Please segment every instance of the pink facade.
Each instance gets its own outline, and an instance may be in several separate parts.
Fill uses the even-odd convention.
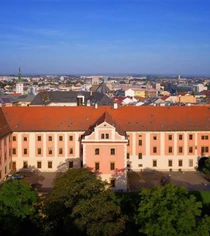
[[[53,156],[55,153],[54,146],[55,148],[55,144],[56,140],[55,142],[55,137],[54,133],[48,133],[46,136],[46,157],[53,157]]]
[[[160,148],[161,147],[160,143],[161,145],[160,141],[161,143],[160,133],[154,133],[150,134],[150,155],[155,156],[160,155]]]
[[[124,174],[125,172],[125,162],[123,157],[125,156],[125,144],[117,143],[106,143],[106,145],[100,143],[96,143],[93,145],[86,145],[85,154],[88,157],[86,161],[86,167],[90,168],[94,171],[96,171],[100,173],[101,174],[113,174],[117,173],[120,174]],[[95,163],[99,163],[99,168],[97,171],[95,168]],[[111,163],[114,163],[114,168],[113,170],[109,167],[111,167]],[[99,154],[95,154],[96,149],[100,150],[99,151]],[[110,152],[114,150],[113,154]]]
[[[142,155],[145,155],[146,153],[146,137],[145,133],[136,133],[135,136],[136,143],[133,145],[136,145],[136,153],[134,154],[138,155],[138,153],[142,153]]]
[[[10,173],[12,169],[12,144],[11,135],[6,135],[8,136],[4,136],[1,140],[0,138],[0,180],[4,179],[6,175]]]
[[[125,138],[125,136],[120,135],[113,126],[108,123],[104,122],[103,123],[95,127],[91,134],[84,136],[82,140],[83,149],[84,151],[83,156],[84,166],[90,169],[95,172],[101,176],[103,180],[105,180],[109,183],[114,183],[113,187],[117,187],[118,189],[127,190],[127,180],[126,176],[127,168],[126,156],[127,152],[127,145],[128,141]]]
[[[174,134],[172,133],[165,133],[164,137],[165,141],[165,155],[173,155],[174,153]]]

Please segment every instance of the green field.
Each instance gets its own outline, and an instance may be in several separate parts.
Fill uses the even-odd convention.
[[[199,190],[200,196],[201,194],[202,202],[205,204],[210,204],[210,191],[201,190],[200,192]]]
[[[205,205],[206,205],[210,204],[210,191],[205,190],[201,190],[199,191],[195,191],[189,192],[194,195],[198,201],[200,201]]]

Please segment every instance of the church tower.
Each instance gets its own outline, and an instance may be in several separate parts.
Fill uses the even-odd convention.
[[[16,85],[16,93],[24,94],[23,93],[23,85],[21,77],[21,68],[19,67],[18,75],[18,79]]]

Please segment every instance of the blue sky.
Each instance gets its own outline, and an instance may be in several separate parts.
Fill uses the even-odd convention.
[[[8,74],[17,73],[20,64],[23,74],[31,73],[64,74],[100,74],[111,73],[172,74],[210,75],[210,0],[205,0],[0,0],[0,74]]]

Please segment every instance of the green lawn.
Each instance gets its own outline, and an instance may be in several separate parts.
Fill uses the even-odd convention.
[[[210,191],[200,190],[202,191],[199,191],[200,194],[203,202],[205,204],[210,204]]]

